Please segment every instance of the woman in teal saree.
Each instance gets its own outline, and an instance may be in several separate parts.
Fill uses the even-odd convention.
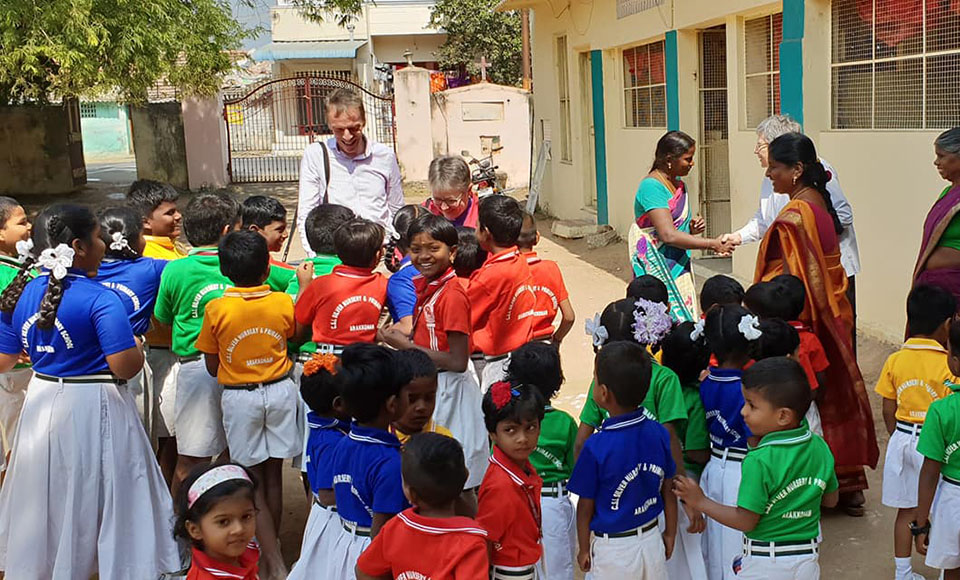
[[[723,243],[719,240],[699,237],[706,227],[702,218],[693,218],[685,186],[681,178],[687,175],[693,167],[696,147],[694,139],[681,131],[669,131],[658,141],[654,162],[650,172],[641,182],[634,203],[635,221],[629,231],[629,250],[634,276],[651,275],[661,280],[667,286],[671,309],[671,316],[676,322],[693,321],[700,317],[689,251],[693,249],[711,250],[720,254],[730,254],[734,247],[732,243]]]

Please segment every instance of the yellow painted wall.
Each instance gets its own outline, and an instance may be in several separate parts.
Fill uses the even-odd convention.
[[[350,40],[350,32],[345,28],[338,26],[333,16],[320,23],[309,21],[303,18],[297,8],[292,6],[279,6],[271,9],[271,28],[272,40],[278,42],[297,41]],[[355,22],[354,39],[368,39],[368,29],[366,19],[362,17]]]
[[[364,3],[370,33],[374,35],[399,35],[424,33],[431,34],[436,34],[438,30],[427,27],[431,16],[432,1],[424,1],[420,2],[405,2],[401,4],[387,3]]]
[[[409,49],[412,53],[412,61],[419,63],[437,61],[436,53],[441,45],[446,41],[446,34],[408,34],[406,35],[390,35],[384,36],[376,35],[373,39],[373,51],[379,61],[384,63],[403,64],[407,62],[403,54]]]

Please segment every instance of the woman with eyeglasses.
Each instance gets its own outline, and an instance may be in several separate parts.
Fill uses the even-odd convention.
[[[471,173],[468,165],[460,156],[440,156],[432,160],[429,167],[428,181],[432,194],[423,204],[431,213],[445,217],[456,227],[466,227],[477,228],[479,202],[477,194],[471,190]]]

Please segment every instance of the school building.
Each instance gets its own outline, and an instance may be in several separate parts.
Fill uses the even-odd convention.
[[[697,165],[686,181],[696,210],[707,219],[709,235],[714,236],[739,228],[757,208],[763,172],[754,153],[756,124],[772,113],[785,112],[800,121],[823,157],[834,165],[853,208],[863,270],[857,279],[860,326],[867,332],[892,341],[902,340],[905,304],[926,213],[945,185],[932,165],[934,138],[943,130],[960,124],[960,5],[930,0],[575,0],[503,0],[500,10],[532,9],[535,152],[549,140],[551,154],[542,183],[541,206],[564,219],[586,218],[613,225],[624,237],[633,219],[633,200],[638,184],[650,169],[656,141],[668,129],[681,129],[697,139]],[[740,248],[733,258],[735,274],[752,280],[758,244]]]

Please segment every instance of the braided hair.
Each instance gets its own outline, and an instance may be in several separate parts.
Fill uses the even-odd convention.
[[[394,234],[387,243],[384,255],[384,263],[389,270],[394,273],[399,270],[400,262],[409,250],[410,240],[408,232],[410,226],[421,214],[426,213],[425,209],[418,205],[409,204],[402,207],[395,215],[393,221]]]
[[[831,177],[820,161],[813,143],[810,138],[800,133],[787,133],[775,139],[769,146],[769,158],[778,162],[790,166],[802,164],[803,172],[799,178],[802,184],[819,192],[832,219],[835,231],[838,235],[842,233],[843,227],[826,186]]]
[[[134,209],[122,206],[103,209],[99,213],[99,219],[101,227],[100,236],[106,246],[105,257],[116,259],[132,260],[142,257],[140,248],[142,239],[143,221]],[[119,249],[110,248],[117,232],[127,243]]]
[[[20,266],[20,270],[15,277],[0,295],[0,312],[9,313],[13,312],[26,285],[33,278],[32,269],[36,262],[38,253],[34,249],[29,255],[24,258]],[[32,236],[36,238],[36,231]]]

